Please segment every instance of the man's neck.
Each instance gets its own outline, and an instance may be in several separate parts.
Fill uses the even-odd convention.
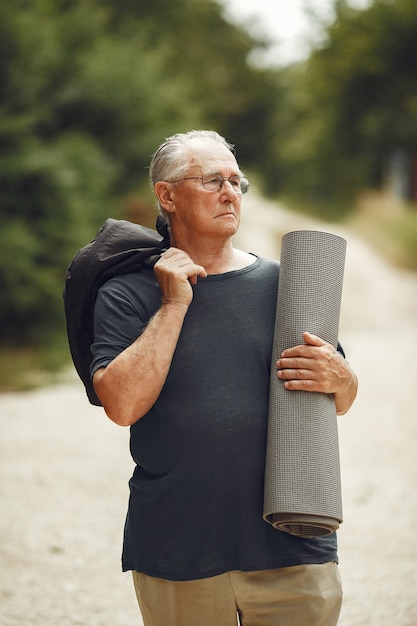
[[[197,246],[192,243],[183,241],[179,242],[173,238],[171,242],[172,246],[177,247],[185,251],[195,263],[203,266],[208,274],[220,274],[243,268],[253,263],[257,259],[254,256],[233,247],[231,238],[222,244],[218,243],[216,245],[210,244],[205,247],[202,245]]]

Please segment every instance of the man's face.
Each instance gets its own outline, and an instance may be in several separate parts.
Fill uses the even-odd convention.
[[[172,190],[174,201],[171,217],[171,225],[174,234],[181,235],[186,234],[195,237],[230,237],[234,235],[239,227],[240,217],[241,194],[237,193],[229,182],[225,181],[219,191],[210,191],[204,188],[201,179],[193,179],[172,183]],[[210,173],[219,174],[225,178],[242,174],[234,156],[224,145],[214,142],[197,142],[189,146],[189,158],[190,166],[183,178],[206,175]]]

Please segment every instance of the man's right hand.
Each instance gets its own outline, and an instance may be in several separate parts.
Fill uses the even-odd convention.
[[[163,304],[169,304],[173,303],[187,306],[191,303],[193,296],[192,285],[196,284],[198,276],[202,277],[206,277],[207,273],[203,266],[195,264],[186,252],[172,246],[162,255],[154,267],[155,274],[162,292],[162,300]]]

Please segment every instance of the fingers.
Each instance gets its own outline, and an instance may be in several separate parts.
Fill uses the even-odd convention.
[[[162,292],[162,299],[164,304],[173,303],[177,303],[184,304],[188,306],[192,300],[193,294],[191,285],[196,284],[198,276],[205,277],[208,275],[203,267],[194,263],[188,254],[176,248],[171,248],[163,254],[153,268]]]
[[[281,369],[277,371],[277,377],[283,381],[285,389],[294,390],[300,390],[325,393],[332,393],[333,386],[331,377],[329,377],[328,372],[324,372],[320,373],[318,370],[310,369],[289,369]]]
[[[306,343],[283,351],[280,358],[277,362],[277,377],[283,381],[285,388],[293,390],[301,390],[326,393],[334,393],[339,389],[341,377],[341,357],[332,345],[326,342],[316,335],[306,332],[303,336]]]
[[[277,361],[277,377],[284,381],[284,385],[287,389],[321,391],[321,387],[323,383],[323,376],[320,369],[316,365],[313,359],[291,358],[284,358]]]
[[[172,247],[162,254],[155,267],[163,272],[166,271],[177,274],[180,276],[186,275],[188,279],[195,276],[207,277],[207,274],[203,266],[194,263],[187,253],[177,248]]]
[[[303,355],[304,354],[308,355],[311,354],[309,347],[322,347],[326,346],[333,347],[318,336],[308,332],[303,332],[303,338],[306,343],[284,350],[281,356],[282,357]]]
[[[320,347],[321,346],[326,345],[326,342],[318,336],[308,332],[304,332],[303,334],[303,338],[306,344],[308,345],[312,345]]]

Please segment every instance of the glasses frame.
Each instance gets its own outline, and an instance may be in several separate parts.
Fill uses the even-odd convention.
[[[176,183],[188,180],[201,180],[202,185],[204,189],[210,192],[215,193],[221,190],[225,182],[227,181],[231,184],[231,179],[239,178],[240,188],[241,189],[237,190],[233,187],[233,189],[237,194],[242,195],[247,193],[249,189],[250,184],[246,177],[241,175],[234,175],[230,177],[223,177],[219,172],[214,172],[212,173],[208,173],[201,176],[196,176],[186,177],[172,181],[167,181],[172,183]],[[218,189],[209,189],[205,186],[211,182],[209,181],[204,182],[204,179],[211,176],[216,177],[218,181]],[[245,187],[242,190],[242,181]]]

